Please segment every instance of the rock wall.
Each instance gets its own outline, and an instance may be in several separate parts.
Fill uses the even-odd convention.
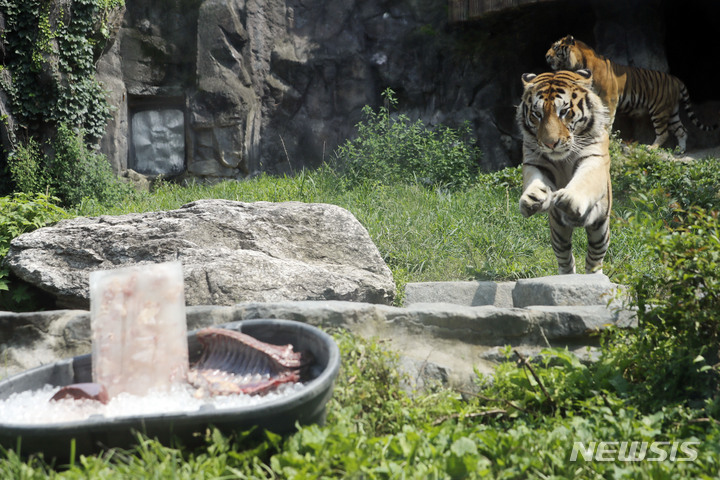
[[[396,92],[402,112],[431,124],[443,123],[456,128],[468,121],[484,154],[481,167],[491,170],[520,163],[520,137],[514,123],[515,106],[521,94],[520,74],[547,70],[543,55],[551,43],[569,32],[620,62],[670,71],[689,81],[702,72],[672,68],[685,60],[676,54],[682,41],[674,20],[680,8],[693,12],[694,22],[706,22],[719,8],[697,1],[631,0],[620,5],[613,2],[560,0],[507,9],[470,22],[449,23],[446,1],[418,0],[167,0],[160,3],[143,0],[129,0],[114,42],[101,57],[97,69],[117,108],[101,147],[117,171],[145,168],[136,164],[132,132],[132,116],[147,109],[184,111],[184,135],[170,132],[160,123],[143,127],[157,132],[153,138],[172,136],[171,142],[183,141],[186,173],[199,177],[241,178],[260,172],[289,173],[327,161],[338,144],[354,134],[364,105],[380,106],[382,91],[389,86]],[[641,123],[618,119],[625,138],[652,141],[650,122]],[[718,140],[690,128],[690,148]],[[715,106],[699,107],[699,118],[715,117]],[[707,96],[701,87],[690,92],[694,99]],[[666,35],[676,41],[668,45]]]
[[[132,116],[147,109],[182,109],[185,114],[185,155],[187,172],[194,176],[240,178],[261,171],[287,173],[328,160],[336,146],[354,134],[363,105],[379,106],[384,88],[395,89],[402,111],[431,124],[442,123],[456,127],[470,121],[484,155],[483,166],[489,170],[519,163],[520,149],[514,123],[514,105],[520,94],[520,74],[543,62],[543,53],[555,35],[542,32],[531,8],[471,24],[448,25],[446,3],[428,0],[339,0],[328,3],[320,0],[169,0],[156,5],[142,0],[127,0],[123,21],[114,42],[98,61],[99,76],[111,92],[112,103],[118,106],[101,147],[117,171],[135,167],[132,141]],[[572,6],[557,16],[561,22],[589,6]]]

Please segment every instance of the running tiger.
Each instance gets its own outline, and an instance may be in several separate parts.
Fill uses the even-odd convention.
[[[593,76],[589,70],[582,69],[575,72],[565,71],[549,72],[538,75],[525,73],[522,77],[524,88],[521,102],[517,109],[517,121],[523,136],[523,191],[519,203],[521,213],[525,218],[540,212],[548,212],[552,247],[557,258],[560,274],[575,273],[575,260],[572,253],[572,234],[575,227],[585,227],[588,239],[585,273],[602,272],[602,263],[610,242],[609,217],[612,201],[608,126],[609,118],[607,109],[592,89]]]
[[[662,72],[617,64],[598,54],[586,44],[569,35],[555,42],[546,53],[547,62],[553,70],[567,70],[588,69],[593,73],[595,90],[609,110],[610,119],[609,128],[613,124],[616,111],[629,114],[638,113],[649,113],[654,127],[656,137],[650,148],[658,148],[667,141],[671,132],[676,137],[679,150],[684,153],[688,134],[679,117],[679,106],[681,100],[690,120],[701,130],[708,131],[717,129],[718,125],[706,126],[699,121],[692,110],[688,93],[684,84],[675,76]]]

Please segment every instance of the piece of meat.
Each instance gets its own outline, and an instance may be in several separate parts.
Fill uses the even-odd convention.
[[[109,398],[106,388],[102,385],[98,383],[78,383],[62,387],[50,400],[55,401],[67,398],[78,399],[85,399],[98,401],[104,404],[108,404]]]
[[[198,394],[222,395],[235,393],[262,394],[273,390],[281,384],[300,381],[301,369],[311,361],[309,353],[294,352],[292,345],[279,346],[263,342],[240,332],[217,328],[207,328],[197,332],[197,337],[204,349],[197,363],[191,367],[188,376],[189,383],[199,389]]]

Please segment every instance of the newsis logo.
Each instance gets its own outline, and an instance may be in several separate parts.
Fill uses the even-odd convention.
[[[575,462],[580,456],[586,461],[608,462],[613,461],[631,462],[650,461],[676,461],[683,462],[696,460],[697,452],[693,446],[701,443],[696,441],[674,442],[646,442],[634,441],[608,442],[602,441],[600,442],[574,442],[573,449],[571,454],[570,461]]]

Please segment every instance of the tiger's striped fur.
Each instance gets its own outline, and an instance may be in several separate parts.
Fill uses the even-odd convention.
[[[593,73],[595,90],[608,108],[610,115],[609,128],[613,124],[616,112],[631,114],[649,113],[655,132],[656,137],[651,148],[662,146],[668,139],[670,134],[676,137],[680,151],[685,152],[688,133],[680,120],[679,109],[681,100],[689,118],[695,126],[704,131],[717,130],[718,125],[706,126],[699,121],[692,109],[687,88],[677,77],[663,72],[617,64],[598,54],[586,44],[569,35],[555,42],[546,53],[546,60],[553,70],[567,70],[588,69]]]
[[[521,102],[517,109],[517,121],[523,136],[523,191],[519,203],[521,214],[526,217],[542,212],[548,212],[552,247],[556,256],[560,274],[575,273],[575,262],[572,252],[572,235],[574,228],[585,227],[588,239],[585,273],[602,272],[602,263],[610,242],[609,219],[612,202],[607,109],[592,88],[592,74],[588,69],[575,72],[565,71],[543,73],[539,75],[524,74],[522,78],[524,89]]]

